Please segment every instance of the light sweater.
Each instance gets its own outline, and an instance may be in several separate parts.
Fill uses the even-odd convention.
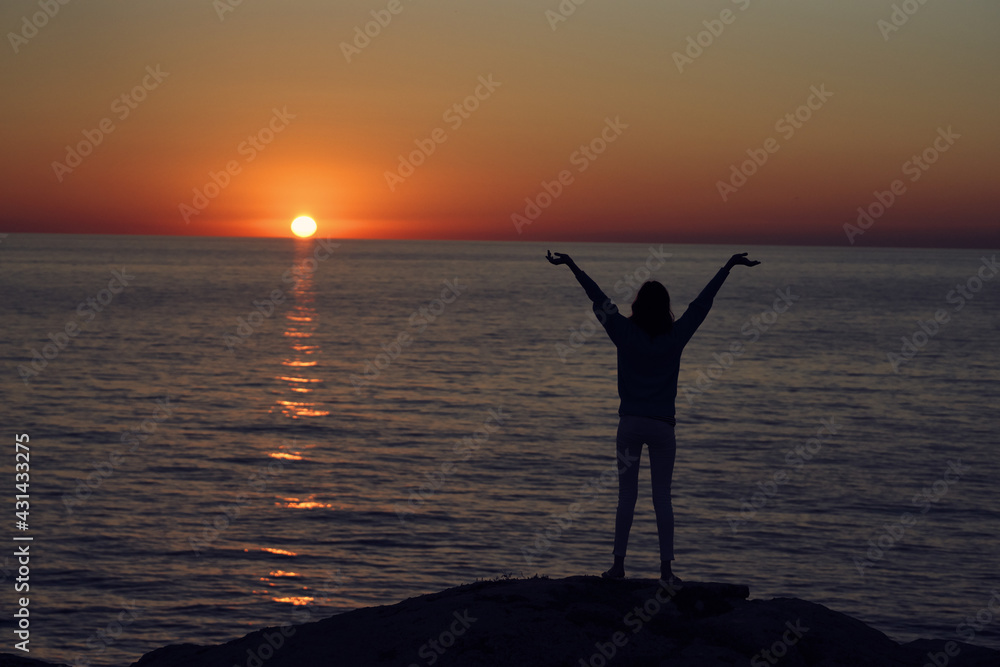
[[[684,347],[707,316],[715,296],[730,273],[727,267],[720,269],[698,296],[691,302],[683,315],[675,321],[671,331],[652,338],[635,323],[619,313],[618,308],[587,274],[574,265],[573,272],[593,303],[593,310],[617,349],[618,391],[621,400],[618,414],[670,419],[674,417],[680,359]]]

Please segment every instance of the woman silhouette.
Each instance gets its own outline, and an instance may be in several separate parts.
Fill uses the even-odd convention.
[[[681,583],[672,572],[674,523],[670,489],[676,450],[674,404],[676,396],[680,358],[685,345],[708,314],[716,295],[734,265],[755,266],[761,262],[748,260],[745,253],[733,255],[689,306],[685,313],[675,321],[670,306],[669,294],[661,282],[649,281],[642,285],[632,305],[632,317],[625,318],[591,278],[566,254],[549,252],[546,259],[553,264],[569,266],[593,303],[594,312],[617,348],[618,390],[621,401],[616,442],[619,484],[619,497],[616,516],[614,546],[614,565],[602,575],[607,578],[625,577],[624,560],[637,497],[639,462],[643,443],[647,444],[650,463],[653,503],[656,516],[661,564],[661,579],[669,583]]]

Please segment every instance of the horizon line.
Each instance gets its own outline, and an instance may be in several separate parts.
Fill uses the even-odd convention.
[[[611,239],[547,238],[535,239],[466,238],[390,237],[373,238],[363,237],[344,237],[315,235],[307,238],[298,238],[291,235],[260,235],[174,234],[154,232],[63,232],[47,231],[19,232],[0,232],[0,237],[7,238],[14,235],[35,236],[112,236],[122,237],[143,236],[177,238],[290,240],[296,242],[320,239],[343,241],[375,241],[448,242],[511,243],[540,243],[635,244],[657,243],[672,245],[686,245],[774,247],[833,248],[858,249],[922,249],[996,251],[1000,248],[984,248],[980,245],[946,245],[930,242],[916,242],[912,245],[882,245],[875,243],[866,245],[828,244],[791,241],[784,242],[737,241],[678,241]]]

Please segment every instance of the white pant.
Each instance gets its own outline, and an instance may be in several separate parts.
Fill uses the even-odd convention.
[[[674,427],[667,422],[652,418],[627,415],[622,415],[618,426],[616,443],[618,457],[619,497],[616,518],[614,546],[613,553],[618,556],[625,557],[638,489],[639,460],[643,444],[647,445],[649,453],[653,503],[656,516],[661,560],[674,560],[673,543],[674,522],[670,489],[676,451]]]

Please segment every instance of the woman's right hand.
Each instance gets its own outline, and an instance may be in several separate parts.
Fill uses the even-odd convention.
[[[741,265],[751,267],[761,263],[758,261],[747,259],[748,253],[744,252],[745,253],[734,254],[726,264],[730,268],[737,265]]]

